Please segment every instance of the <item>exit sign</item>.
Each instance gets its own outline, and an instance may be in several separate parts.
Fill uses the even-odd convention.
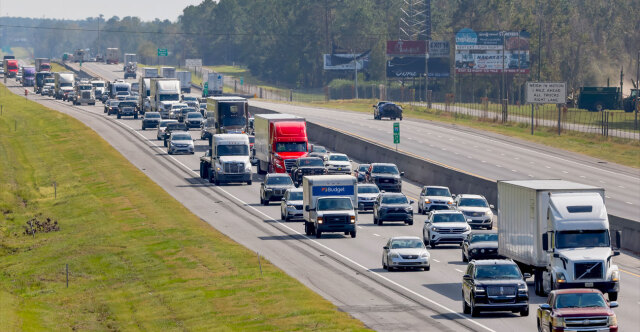
[[[164,48],[158,48],[157,51],[157,55],[160,56],[168,56],[168,49]]]

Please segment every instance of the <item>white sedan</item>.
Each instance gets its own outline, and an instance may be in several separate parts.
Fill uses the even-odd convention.
[[[391,237],[383,248],[382,261],[383,268],[388,270],[404,268],[404,269],[413,268],[422,268],[426,271],[430,271],[430,255],[422,240],[418,237],[409,236]]]

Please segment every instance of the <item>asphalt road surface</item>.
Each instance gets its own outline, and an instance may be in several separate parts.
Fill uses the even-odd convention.
[[[381,266],[382,247],[388,237],[402,235],[420,236],[424,218],[416,213],[414,226],[390,223],[382,226],[373,225],[370,213],[361,213],[359,217],[358,236],[354,239],[338,234],[328,234],[321,239],[305,237],[302,222],[280,222],[279,206],[274,203],[266,207],[259,205],[259,184],[261,177],[255,174],[253,186],[237,185],[215,187],[198,179],[198,159],[206,149],[206,141],[197,141],[196,155],[168,156],[160,141],[156,141],[154,130],[140,131],[140,121],[128,118],[119,120],[103,114],[102,105],[77,107],[46,97],[31,97],[49,107],[74,116],[95,130],[135,165],[198,216],[236,241],[259,253],[297,279],[373,329],[384,331],[393,330],[449,330],[454,331],[469,330],[484,331],[535,330],[535,309],[546,299],[533,295],[530,279],[531,313],[528,318],[509,313],[488,313],[473,319],[468,315],[463,315],[460,297],[462,276],[466,264],[461,262],[459,246],[441,247],[431,250],[432,266],[431,271],[386,272]],[[620,307],[615,310],[622,328],[640,325],[640,260],[624,254],[613,259],[622,268],[621,278]],[[121,67],[90,64],[99,68],[114,68],[99,74],[112,79],[121,75]],[[403,190],[409,197],[417,198],[420,184],[405,183]],[[192,131],[192,137],[199,137],[197,131]],[[16,88],[15,93],[21,93],[22,89]]]

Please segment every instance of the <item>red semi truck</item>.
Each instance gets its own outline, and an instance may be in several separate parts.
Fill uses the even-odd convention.
[[[18,70],[18,61],[14,59],[5,59],[4,62],[4,71],[6,76],[10,78],[14,78],[17,76]]]
[[[308,141],[306,129],[306,122],[304,118],[293,115],[285,114],[256,114],[254,122],[255,136],[255,141],[254,146],[255,152],[255,156],[258,161],[257,165],[259,173],[263,174],[267,172],[284,173],[288,173],[298,158],[308,155]]]

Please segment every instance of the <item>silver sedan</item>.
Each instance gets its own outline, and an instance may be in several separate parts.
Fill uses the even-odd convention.
[[[418,237],[406,236],[400,237],[393,237],[389,239],[383,248],[382,261],[383,268],[388,270],[404,268],[422,268],[426,271],[430,271],[430,255],[421,239]]]

